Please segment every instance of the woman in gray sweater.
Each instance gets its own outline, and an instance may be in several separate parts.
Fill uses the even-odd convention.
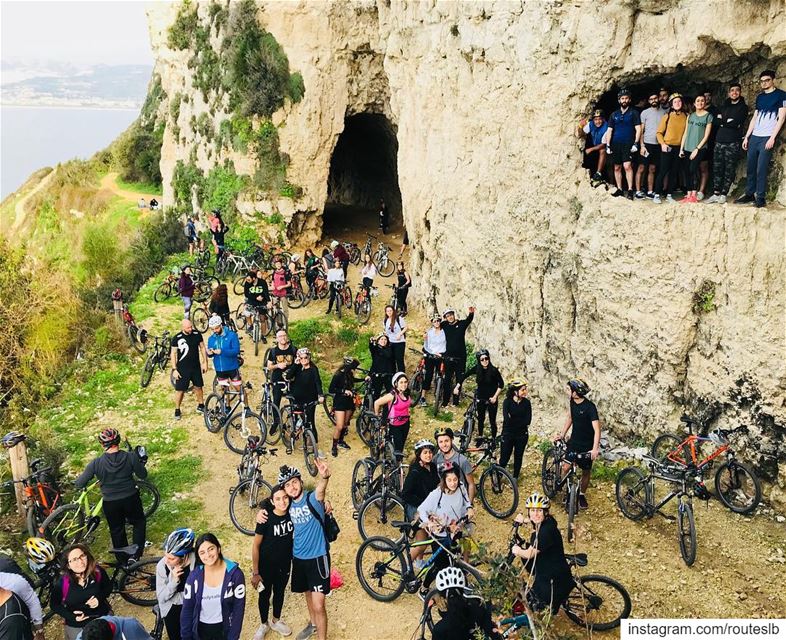
[[[156,592],[159,608],[170,640],[181,640],[180,622],[183,600],[183,593],[188,576],[195,566],[196,558],[194,551],[195,534],[192,529],[182,528],[174,531],[168,536],[164,544],[165,556],[157,563],[156,574]]]

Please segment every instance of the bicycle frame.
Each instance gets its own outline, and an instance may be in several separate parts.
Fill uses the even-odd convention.
[[[702,469],[710,465],[719,456],[729,451],[730,447],[728,443],[721,445],[711,454],[700,461],[698,460],[697,443],[706,442],[712,442],[712,438],[698,436],[692,433],[672,451],[667,455],[667,459],[684,467],[693,466],[698,469]],[[689,455],[687,459],[679,454],[684,451],[688,451]]]

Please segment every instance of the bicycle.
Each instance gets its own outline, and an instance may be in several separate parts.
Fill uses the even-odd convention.
[[[288,321],[282,309],[282,299],[272,295],[271,300],[272,304],[269,312],[272,326],[276,331],[282,329],[286,331],[288,330]]]
[[[395,272],[395,263],[389,256],[391,248],[383,242],[379,242],[375,253],[372,259],[377,268],[379,274],[384,277],[389,277]]]
[[[354,302],[354,309],[359,325],[367,324],[370,318],[371,312],[371,298],[378,296],[378,289],[375,287],[370,287],[368,291],[361,281]]]
[[[153,296],[155,303],[161,303],[177,295],[178,291],[179,277],[179,270],[168,273],[162,283],[158,286],[154,292]]]
[[[140,380],[141,388],[146,388],[150,383],[154,373],[157,368],[163,371],[167,368],[170,360],[170,335],[169,331],[165,331],[161,336],[154,337],[153,351],[149,354],[144,364]]]
[[[304,306],[308,305],[311,300],[326,299],[329,294],[329,286],[324,273],[321,268],[318,268],[314,278],[306,292],[306,297],[304,302]]]
[[[495,518],[502,519],[507,518],[516,511],[519,501],[519,493],[517,481],[509,471],[497,463],[497,448],[502,438],[479,437],[475,442],[475,446],[470,446],[469,442],[460,433],[456,436],[459,440],[459,452],[467,457],[472,466],[472,473],[482,466],[487,465],[481,474],[476,484],[477,490],[483,506],[486,511]]]
[[[547,496],[553,499],[564,486],[566,493],[565,505],[568,515],[568,524],[567,533],[569,542],[573,542],[575,535],[574,521],[578,512],[579,476],[577,470],[578,462],[582,461],[591,460],[591,453],[567,452],[567,443],[559,438],[544,455],[541,473],[542,488]],[[563,462],[568,463],[567,469],[563,472]]]
[[[282,440],[286,448],[287,454],[291,454],[298,440],[302,437],[302,443],[305,465],[309,473],[314,478],[317,474],[315,459],[318,453],[315,432],[315,426],[308,421],[308,409],[319,404],[318,400],[303,404],[297,404],[294,397],[287,395],[288,404],[281,409],[282,424],[281,431]]]
[[[230,380],[222,379],[215,382],[222,393],[212,392],[205,400],[205,405],[203,416],[206,428],[212,433],[217,433],[223,429],[223,438],[226,445],[232,452],[243,455],[247,439],[252,434],[252,430],[257,430],[259,437],[264,441],[267,435],[267,426],[260,416],[250,410],[250,405],[246,403],[246,394],[238,385],[234,385]],[[253,387],[248,381],[243,387],[248,391]],[[230,405],[231,399],[236,396],[234,403]]]
[[[461,430],[460,432],[464,442],[471,442],[474,434],[474,430],[478,420],[478,407],[481,402],[489,402],[486,400],[480,400],[476,392],[471,395],[467,393],[462,393],[463,397],[470,399],[470,403],[465,412]]]
[[[397,283],[385,285],[389,288],[393,290],[389,301],[387,306],[390,306],[395,310],[397,314],[401,314],[401,306],[399,302],[398,292],[399,288]]]
[[[148,337],[148,332],[144,329],[140,329],[129,309],[127,304],[124,304],[121,315],[125,325],[128,338],[132,348],[141,354],[145,352],[147,348]]]
[[[31,474],[19,480],[10,480],[4,483],[4,486],[13,492],[13,484],[22,484],[22,493],[24,502],[26,529],[30,536],[36,536],[39,527],[44,521],[62,502],[62,496],[53,476],[50,475],[52,470],[50,467],[39,467],[44,461],[40,459],[35,459],[30,464]]]
[[[268,456],[275,456],[278,449],[268,449],[264,447],[264,441],[257,436],[249,436],[241,462],[238,468],[238,484],[230,489],[229,510],[231,520],[234,526],[242,533],[249,536],[254,535],[256,523],[255,518],[261,503],[272,496],[272,486],[265,480],[260,466],[269,460]]]
[[[360,392],[362,399],[358,408],[358,413],[356,419],[356,430],[363,443],[368,446],[371,444],[373,419],[376,415],[374,409],[373,379],[384,378],[390,379],[393,374],[382,373],[378,373],[357,369],[366,374],[366,379],[363,381]]]
[[[336,291],[336,297],[335,301],[336,305],[336,313],[339,319],[342,317],[342,308],[345,307],[349,309],[353,304],[351,288],[341,281],[332,283]]]
[[[301,308],[307,304],[308,300],[303,288],[300,275],[301,271],[291,275],[291,286],[287,293],[287,298],[289,306],[293,309]]]
[[[454,550],[455,541],[447,537],[430,536],[422,541],[410,542],[414,525],[405,521],[393,521],[392,525],[400,534],[397,541],[381,536],[368,537],[360,546],[356,554],[355,569],[361,585],[368,595],[379,602],[390,602],[398,598],[405,590],[409,593],[415,594],[427,578],[427,574],[433,572],[436,560],[443,554],[447,555],[449,563],[462,569],[468,577],[471,584],[479,584],[482,579],[482,573],[460,557],[460,553]],[[410,556],[410,549],[430,546],[436,544],[437,548],[424,563],[422,567],[416,570]]]
[[[368,456],[357,461],[354,467],[353,471],[350,491],[354,510],[358,512],[368,498],[383,492],[382,484],[387,482],[387,488],[400,498],[409,465],[399,462],[393,450],[386,447],[384,456],[377,458]]]
[[[362,254],[356,243],[352,242],[342,242],[342,244],[347,251],[351,263],[356,265],[360,263]]]
[[[693,434],[693,426],[697,421],[684,414],[679,420],[687,425],[689,436],[683,440],[675,434],[663,434],[656,439],[651,448],[652,457],[659,460],[667,460],[685,468],[693,469],[702,476],[711,468],[718,457],[725,454],[727,460],[717,468],[714,481],[717,496],[724,505],[735,513],[746,514],[752,513],[760,503],[762,491],[760,481],[749,467],[736,460],[735,453],[731,448],[728,441],[729,436],[748,433],[748,428],[743,425],[731,430],[715,429],[706,437]],[[699,459],[700,451],[703,444],[710,442],[715,445],[716,449],[704,458]]]
[[[270,445],[278,443],[282,436],[282,411],[276,404],[274,400],[273,391],[274,386],[279,386],[284,397],[288,389],[288,383],[285,381],[274,382],[267,380],[263,383],[259,410],[258,412],[264,421],[266,425],[269,425],[266,441]],[[278,428],[273,431],[273,425],[278,425]]]

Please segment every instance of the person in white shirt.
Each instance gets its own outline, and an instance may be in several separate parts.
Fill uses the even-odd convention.
[[[390,304],[385,307],[385,316],[383,319],[383,330],[388,339],[392,349],[393,353],[396,372],[405,372],[404,358],[406,343],[406,338],[407,326],[405,321]]]
[[[425,394],[430,388],[435,369],[447,348],[445,333],[441,326],[442,318],[436,314],[431,320],[432,326],[427,330],[423,347],[424,352],[431,357],[426,357],[425,366],[426,370],[423,389],[423,393],[418,404],[420,406],[426,406]]]
[[[342,303],[338,294],[338,289],[337,285],[344,283],[344,273],[342,268],[335,261],[332,266],[327,270],[326,278],[329,286],[329,303],[326,315],[330,314],[332,310],[334,302],[337,306]]]
[[[366,253],[363,257],[363,265],[361,268],[360,272],[363,279],[362,284],[366,291],[366,295],[370,297],[370,289],[377,274],[377,269],[371,258],[370,254]]]

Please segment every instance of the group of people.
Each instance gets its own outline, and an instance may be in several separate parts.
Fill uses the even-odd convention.
[[[774,145],[786,119],[786,92],[775,86],[775,70],[766,69],[760,75],[761,92],[756,96],[753,114],[749,119],[749,108],[742,96],[742,86],[737,80],[728,84],[726,100],[719,106],[713,104],[712,90],[706,89],[691,99],[663,87],[648,94],[644,105],[634,106],[632,93],[627,89],[620,90],[617,96],[619,108],[606,119],[603,110],[595,109],[590,120],[581,120],[576,134],[586,138],[584,166],[591,170],[593,181],[604,182],[608,166],[613,164],[613,178],[616,188],[611,196],[638,199],[650,198],[653,202],[672,201],[674,192],[682,186],[686,194],[681,203],[725,203],[735,179],[739,160],[743,152],[748,153],[745,192],[734,203],[766,207],[767,174]]]

